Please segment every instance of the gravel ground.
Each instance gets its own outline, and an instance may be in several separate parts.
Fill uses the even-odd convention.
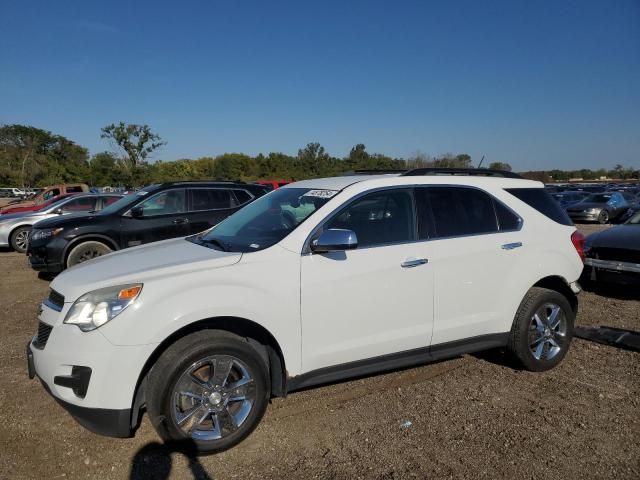
[[[417,368],[299,392],[273,402],[259,428],[240,446],[216,456],[193,459],[164,450],[146,417],[134,439],[118,440],[96,436],[77,425],[45,392],[37,380],[27,380],[24,346],[35,331],[37,308],[49,286],[27,267],[24,255],[0,251],[0,305],[2,309],[0,347],[0,479],[63,478],[257,478],[507,478],[548,479],[567,478],[640,478],[640,354],[576,339],[562,366],[541,375],[515,369],[497,352],[458,358]],[[585,291],[580,297],[579,325],[606,325],[640,330],[640,294],[613,292],[613,297]]]

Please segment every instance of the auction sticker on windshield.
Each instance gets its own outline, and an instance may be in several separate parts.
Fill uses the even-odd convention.
[[[329,199],[336,195],[339,192],[335,190],[318,189],[316,190],[311,190],[302,195],[304,197],[313,197]]]

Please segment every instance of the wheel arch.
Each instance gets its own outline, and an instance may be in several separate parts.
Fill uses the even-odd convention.
[[[131,428],[133,432],[139,426],[144,406],[146,402],[145,396],[146,384],[149,372],[163,353],[178,340],[189,334],[208,329],[215,329],[227,331],[248,339],[255,346],[262,350],[263,359],[268,363],[271,387],[271,395],[277,397],[286,395],[286,373],[284,357],[281,347],[273,335],[265,328],[257,323],[245,318],[228,316],[208,318],[193,322],[175,331],[156,347],[145,363],[139,375],[132,402],[131,419]]]
[[[532,287],[540,287],[555,291],[565,296],[570,304],[574,314],[577,314],[578,308],[578,301],[577,296],[573,291],[566,280],[562,277],[553,275],[545,277],[537,281]]]
[[[119,250],[117,243],[111,238],[105,235],[99,234],[87,234],[76,237],[65,246],[62,256],[62,265],[66,266],[67,260],[70,253],[72,249],[79,244],[84,242],[91,241],[98,241],[105,244],[111,248],[115,251]]]

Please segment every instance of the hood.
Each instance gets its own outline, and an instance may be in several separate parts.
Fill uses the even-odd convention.
[[[590,202],[578,202],[570,207],[571,210],[576,210],[583,211],[592,208],[599,208],[601,209],[606,207],[608,203]]]
[[[86,292],[105,287],[129,283],[139,283],[164,278],[173,282],[178,282],[181,275],[198,270],[208,270],[232,265],[240,261],[242,254],[234,252],[223,252],[192,243],[184,238],[176,238],[122,250],[83,263],[66,270],[51,283],[51,288],[63,294],[68,301],[73,301]]]
[[[20,218],[24,218],[39,217],[45,215],[43,212],[37,211],[33,212],[27,211],[29,212],[20,212],[16,213],[4,214],[0,216],[0,223],[6,220],[11,220]]]
[[[0,208],[0,213],[2,212],[4,208],[24,207],[36,205],[35,201],[30,200],[32,201],[20,201],[15,203],[11,203],[4,206],[4,207]]]
[[[78,212],[78,213],[59,215],[39,222],[37,228],[43,229],[50,228],[66,227],[67,226],[78,223],[78,219],[83,224],[100,220],[100,217],[94,214]],[[0,217],[1,220],[4,217]]]
[[[640,224],[627,224],[616,226],[588,236],[585,243],[590,248],[609,248],[624,249],[640,251]]]

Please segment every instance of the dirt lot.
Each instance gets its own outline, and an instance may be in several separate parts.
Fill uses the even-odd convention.
[[[463,357],[418,368],[305,391],[274,401],[258,429],[241,445],[220,455],[191,460],[180,454],[164,451],[146,417],[135,439],[117,440],[96,436],[77,425],[45,392],[37,380],[28,381],[23,348],[35,330],[38,305],[48,290],[48,283],[26,267],[25,256],[0,251],[0,329],[0,479],[41,478],[237,478],[525,478],[640,478],[640,354],[576,339],[564,363],[554,371],[538,375],[514,369],[497,353]],[[579,325],[607,325],[640,330],[640,296],[614,293],[613,298],[586,291],[582,294]]]

